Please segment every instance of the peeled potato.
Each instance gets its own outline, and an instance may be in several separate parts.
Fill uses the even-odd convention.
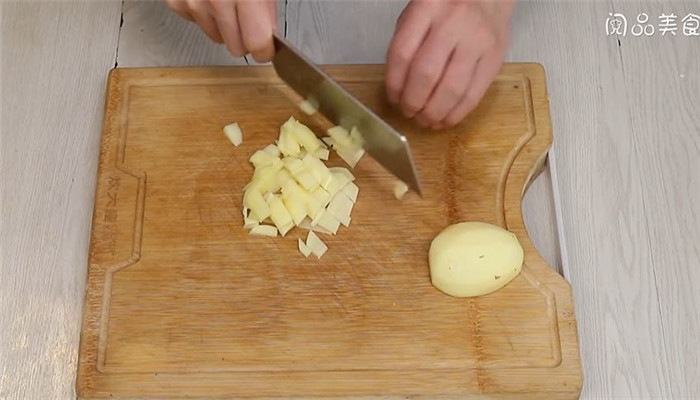
[[[501,289],[518,275],[521,269],[524,257],[524,252],[517,238],[513,233],[494,225],[481,222],[462,222],[447,227],[433,239],[429,252],[429,265],[432,284],[439,290],[453,297],[473,297],[485,295]]]

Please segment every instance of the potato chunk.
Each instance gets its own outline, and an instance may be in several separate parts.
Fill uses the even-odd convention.
[[[520,273],[524,257],[524,252],[516,236],[503,228],[483,222],[462,222],[447,227],[433,239],[429,252],[429,262],[431,282],[439,290],[453,297],[474,297],[488,294],[500,289],[513,280]]]

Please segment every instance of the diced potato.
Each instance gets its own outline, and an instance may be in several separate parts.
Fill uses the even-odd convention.
[[[310,193],[301,187],[294,181],[287,181],[282,188],[282,197],[286,204],[289,203],[288,208],[293,216],[295,223],[299,225],[298,217],[301,213],[301,211],[297,209],[297,204],[301,204],[304,208],[304,214],[312,217],[312,218],[316,216],[318,212],[323,206],[320,202],[312,197]]]
[[[275,163],[271,163],[271,164],[260,167],[256,169],[253,173],[253,180],[258,179],[262,179],[266,180],[274,178],[279,170],[280,170],[279,165]]]
[[[344,128],[340,126],[335,126],[327,131],[330,137],[322,140],[332,146],[340,157],[350,166],[354,168],[365,153],[363,149],[363,139],[357,128],[353,128],[350,133]]]
[[[395,198],[399,199],[399,200],[403,198],[406,193],[408,192],[408,186],[403,182],[400,181],[395,184],[394,189],[394,194]]]
[[[313,231],[309,231],[309,233],[307,237],[306,244],[311,250],[313,254],[317,256],[319,259],[327,252],[328,248]]]
[[[327,181],[331,179],[331,173],[322,161],[315,157],[311,154],[307,154],[302,160],[307,170],[311,171],[315,178],[317,182],[321,183]]]
[[[316,216],[311,220],[311,226],[313,227],[317,226],[319,222],[323,216],[326,212],[326,210],[322,208],[318,211],[318,212]]]
[[[283,226],[280,230],[280,232],[282,235],[283,236],[291,230],[297,225],[293,224],[295,223],[291,221],[289,223]],[[285,233],[282,233],[283,232]]]
[[[521,270],[524,257],[523,249],[514,234],[498,226],[481,222],[463,222],[448,226],[433,239],[429,251],[429,263],[431,282],[439,290],[453,297],[472,297],[486,295],[502,288],[516,277]]]
[[[268,201],[270,212],[270,218],[277,228],[282,236],[285,236],[288,231],[295,225],[290,214],[282,201],[279,197],[273,195]]]
[[[251,210],[249,217],[247,217],[253,220],[258,221],[260,223],[266,218],[261,218],[258,216],[252,211]]]
[[[255,178],[250,182],[248,183],[244,189],[244,192],[250,191],[254,190],[260,192],[261,194],[266,192],[267,185],[268,187],[270,183],[268,180],[259,178]]]
[[[286,123],[289,123],[295,138],[300,145],[304,147],[307,152],[312,153],[321,147],[321,142],[313,132],[306,126],[302,124],[295,120],[292,119]]]
[[[267,153],[274,158],[279,158],[281,154],[278,147],[274,144],[269,144],[261,151],[263,151]]]
[[[328,174],[328,175],[324,177],[322,181],[320,182],[320,186],[325,189],[330,185],[331,185],[333,179],[333,175],[332,174]]]
[[[343,223],[343,225],[348,226],[350,222],[350,217],[354,204],[350,198],[348,198],[345,194],[340,193],[333,197],[326,210],[330,214],[334,216],[339,222]]]
[[[278,172],[278,173],[276,177],[276,181],[280,188],[288,181],[294,181],[294,179],[287,169],[283,169]],[[278,188],[275,192],[279,190]]]
[[[306,197],[299,197],[283,196],[282,200],[286,208],[291,216],[293,221],[295,225],[299,225],[307,215],[306,202]]]
[[[311,192],[316,189],[319,185],[318,181],[313,173],[307,169],[305,169],[295,174],[293,174],[299,184],[306,190]]]
[[[250,218],[246,217],[244,220],[244,229],[251,229],[256,226],[260,224],[259,223],[257,220]]]
[[[275,191],[274,190],[278,183],[277,177],[279,173],[279,169],[273,164],[266,166],[259,169],[253,174],[253,179],[250,184],[250,189],[256,189],[263,193],[271,191]]]
[[[359,192],[359,188],[355,183],[351,182],[344,186],[340,191],[344,194],[351,200],[352,200],[354,204],[357,200],[357,199]]]
[[[317,225],[312,227],[311,223],[311,219],[307,216],[298,226],[299,228],[316,232],[326,234],[332,234],[332,233]]]
[[[335,145],[334,148],[337,146],[342,147],[347,147],[352,145],[350,138],[350,134],[347,129],[341,126],[335,126],[327,130],[328,135],[333,139]]]
[[[274,159],[277,158],[269,154],[269,153],[262,150],[258,150],[249,158],[249,162],[253,164],[256,169],[267,166],[272,164]]]
[[[346,175],[340,172],[331,172],[332,178],[330,182],[324,187],[331,196],[335,196],[344,187],[350,182]]]
[[[281,184],[279,180],[279,176],[278,176],[276,177],[275,177],[269,181],[267,187],[266,185],[266,190],[271,193],[278,193],[281,187]]]
[[[318,169],[322,171],[329,171],[328,167],[320,160],[311,153],[307,153],[302,159],[302,162],[307,169]]]
[[[298,199],[305,202],[310,194],[306,190],[299,186],[299,184],[294,180],[289,180],[284,182],[281,189],[283,198],[291,198]]]
[[[304,256],[308,258],[308,257],[312,252],[311,248],[310,248],[306,245],[302,239],[298,239],[298,246],[299,250]]]
[[[352,143],[352,146],[359,148],[364,147],[364,140],[361,134],[357,128],[353,127],[350,132],[350,139]]]
[[[340,158],[344,160],[351,168],[354,168],[363,156],[365,152],[362,148],[347,147],[343,147],[336,150],[336,151]]]
[[[247,190],[244,195],[244,203],[247,208],[251,210],[251,213],[254,213],[259,221],[266,218],[270,215],[270,210],[263,196],[259,191],[255,190]]]
[[[242,132],[238,124],[234,122],[224,127],[223,131],[225,135],[234,146],[239,146],[242,142],[243,139]]]
[[[323,204],[322,200],[316,197],[309,195],[306,202],[307,212],[308,216],[312,219],[316,218],[320,212],[324,210],[325,205]]]
[[[321,206],[325,208],[329,203],[331,199],[331,196],[329,192],[328,192],[324,189],[320,187],[318,187],[312,192],[311,193],[311,197],[318,202]]]
[[[339,229],[340,223],[337,218],[336,218],[329,212],[323,212],[321,217],[316,224],[318,226],[325,229],[335,235]]]
[[[310,96],[305,100],[303,100],[299,105],[299,109],[300,107],[301,111],[310,116],[314,114],[318,111],[319,105],[318,101],[314,98]]]
[[[250,234],[255,235],[271,237],[276,237],[278,232],[276,227],[275,226],[267,225],[257,225],[250,230]]]
[[[301,150],[300,146],[295,137],[290,126],[285,124],[281,127],[279,139],[277,146],[282,154],[286,156],[298,156]]]
[[[339,223],[348,228],[351,222],[352,218],[348,216],[349,217],[338,218]]]
[[[353,175],[351,171],[346,168],[342,167],[331,167],[328,169],[332,172],[336,173],[340,173],[344,175],[348,178],[349,181],[353,181],[355,180],[355,176]]]
[[[333,147],[348,164],[353,168],[364,152],[358,147],[359,132],[354,128],[349,132],[340,126],[329,129],[329,136],[321,140],[307,127],[292,117],[281,126],[277,142],[255,152],[249,159],[255,168],[252,179],[244,188],[243,208],[244,228],[250,230],[251,234],[274,237],[279,235],[284,236],[296,226],[309,230],[310,238],[305,242],[299,239],[299,250],[306,256],[313,253],[319,258],[325,254],[327,246],[313,233],[336,234],[341,224],[347,227],[351,220],[351,214],[359,189],[353,182],[355,178],[348,168],[328,168],[323,161],[329,159],[330,151],[326,144]]]
[[[330,155],[330,151],[328,149],[324,148],[319,148],[312,154],[316,157],[321,160],[328,160]]]
[[[293,174],[300,171],[304,168],[304,164],[301,159],[293,157],[286,157],[282,160],[285,168]]]

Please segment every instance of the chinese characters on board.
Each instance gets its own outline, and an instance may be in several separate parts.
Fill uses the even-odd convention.
[[[643,36],[651,36],[657,34],[664,36],[700,36],[700,15],[690,13],[684,16],[680,16],[673,13],[663,13],[655,17],[651,17],[645,13],[638,14],[634,20],[628,21],[626,16],[620,13],[614,13],[610,12],[606,21],[606,33],[608,36],[613,35],[626,36],[629,34],[636,37]]]

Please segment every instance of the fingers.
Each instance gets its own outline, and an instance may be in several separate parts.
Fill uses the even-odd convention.
[[[179,15],[188,20],[195,22],[210,39],[218,43],[224,43],[231,54],[241,58],[250,52],[257,62],[266,62],[271,60],[274,55],[274,44],[272,38],[272,33],[277,31],[277,25],[276,4],[275,0],[166,0],[169,7]]]
[[[273,33],[278,33],[277,9],[276,4],[276,0],[266,0],[267,6],[268,4],[269,20],[271,21],[272,29]]]
[[[421,46],[430,28],[430,17],[423,13],[417,12],[415,7],[407,7],[402,14],[398,21],[396,31],[389,46],[389,50],[387,56],[387,73],[386,78],[387,94],[390,102],[395,104],[399,102],[401,97],[408,73],[409,68],[413,60],[416,53]]]
[[[229,52],[236,57],[241,57],[246,56],[247,52],[241,37],[240,27],[238,23],[238,17],[235,3],[230,1],[217,1],[211,3],[215,14],[216,23],[225,44]]]
[[[450,112],[460,101],[464,96],[467,91],[468,85],[470,80],[473,75],[477,60],[476,55],[469,46],[461,45],[454,50],[446,68],[443,76],[423,110],[416,116],[416,120],[420,125],[425,126],[437,127],[440,122],[445,119]]]
[[[434,26],[417,52],[409,68],[404,90],[401,95],[400,104],[405,117],[413,117],[422,110],[442,77],[448,62],[456,46],[457,40],[456,35],[451,34],[450,30]]]
[[[194,22],[194,18],[190,15],[186,0],[165,0],[170,9],[185,19]]]
[[[477,64],[467,90],[463,98],[448,114],[437,126],[440,127],[450,127],[455,125],[462,121],[466,115],[472,111],[479,103],[488,89],[491,83],[498,73],[502,64],[502,52],[495,51],[486,55]]]
[[[219,31],[216,21],[211,12],[208,2],[200,0],[188,0],[187,4],[189,8],[189,12],[194,20],[211,40],[217,43],[223,43],[223,40]]]
[[[272,35],[274,22],[271,20],[270,5],[268,1],[254,0],[242,0],[237,3],[237,10],[243,42],[247,51],[251,53],[254,59],[258,62],[267,62],[271,60],[274,55],[274,45]]]
[[[506,49],[510,11],[510,7],[495,7],[499,4],[485,1],[448,1],[412,0],[400,16],[387,59],[386,83],[389,100],[399,104],[404,115],[409,118],[415,117],[416,123],[436,129],[457,124],[478,105],[498,72]]]

